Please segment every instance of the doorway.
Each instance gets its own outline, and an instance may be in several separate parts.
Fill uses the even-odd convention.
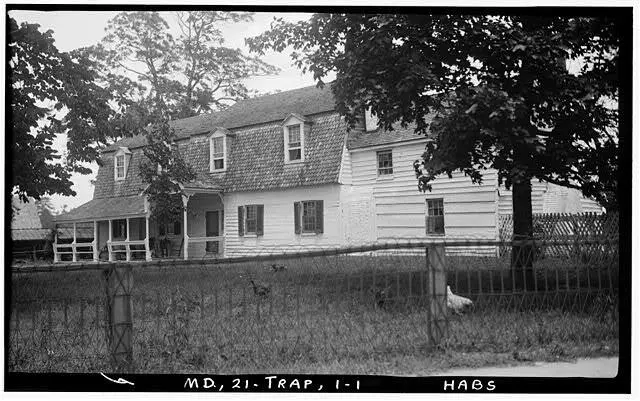
[[[218,237],[221,235],[222,227],[222,212],[218,210],[214,211],[207,211],[205,215],[206,237]],[[220,254],[220,241],[206,241],[206,253]]]

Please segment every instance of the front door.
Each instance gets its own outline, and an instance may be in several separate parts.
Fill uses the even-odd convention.
[[[220,234],[220,211],[208,211],[205,216],[206,224],[206,233],[205,233],[207,237],[218,237]],[[218,254],[219,252],[219,241],[206,241],[206,252]]]

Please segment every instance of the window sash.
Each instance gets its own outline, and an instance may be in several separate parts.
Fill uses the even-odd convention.
[[[289,161],[300,160],[302,159],[302,140],[300,126],[298,125],[293,125],[286,127],[288,128],[287,143],[288,159]]]
[[[386,175],[393,174],[392,151],[388,150],[389,151],[383,151],[377,152],[378,171],[378,175]]]
[[[258,223],[257,214],[257,205],[248,205],[244,207],[246,208],[245,215],[245,234],[257,234],[257,227]]]
[[[225,150],[224,137],[220,136],[221,137],[213,137],[211,141],[211,156],[214,170],[219,170],[224,169],[225,161],[224,162],[225,156]]]
[[[430,216],[440,216],[444,215],[443,199],[438,199],[436,200],[427,200],[427,204],[428,214]]]
[[[123,155],[119,155],[121,156],[116,156],[116,177],[119,178],[124,178],[125,174],[125,156]]]
[[[220,156],[224,154],[224,138],[222,137],[214,137],[212,141],[213,143],[213,151],[215,157],[217,155]]]
[[[297,160],[301,159],[301,149],[299,148],[295,149],[290,149],[289,152],[289,160]]]
[[[316,201],[302,201],[302,232],[315,232],[317,227],[316,216],[317,216],[316,207]]]
[[[290,149],[293,148],[299,148],[301,145],[300,125],[293,125],[288,127],[288,144]]]
[[[427,233],[432,234],[444,234],[444,218],[443,214],[438,216],[427,216]]]
[[[427,205],[426,232],[429,234],[444,234],[445,230],[444,223],[444,206],[443,199],[434,199],[430,200],[427,200]]]

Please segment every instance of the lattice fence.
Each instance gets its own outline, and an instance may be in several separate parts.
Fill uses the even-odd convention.
[[[533,214],[533,230],[534,240],[540,243],[538,250],[539,256],[571,256],[568,254],[592,253],[596,251],[593,246],[580,246],[585,241],[619,239],[619,218],[617,213],[602,214],[590,213],[579,214],[557,213],[543,213],[541,214]],[[500,240],[504,242],[511,241],[513,233],[513,215],[501,215],[499,219],[499,232]],[[557,240],[568,240],[574,242],[574,247],[541,246],[543,242],[550,242]],[[503,245],[500,249],[500,255],[505,256],[509,254],[511,248]]]

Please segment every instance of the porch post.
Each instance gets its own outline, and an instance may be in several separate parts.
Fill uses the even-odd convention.
[[[58,232],[57,228],[58,226],[56,223],[54,226],[54,236],[53,247],[54,259],[54,263],[60,262],[59,261],[59,256],[57,248],[58,240],[57,242],[58,236]]]
[[[184,250],[183,254],[184,256],[184,260],[188,260],[188,256],[189,238],[187,230],[187,209],[188,199],[190,199],[186,196],[182,197],[184,207],[183,214],[183,223],[184,229],[183,227],[184,239]]]
[[[145,246],[146,254],[146,261],[151,261],[151,254],[149,242],[150,237],[149,228],[149,215],[147,214],[145,218],[146,230]]]
[[[145,221],[146,230],[145,245],[145,257],[146,261],[151,261],[150,238],[149,220],[150,218],[150,206],[149,201],[147,196],[145,196],[144,199]]]
[[[126,255],[126,261],[130,261],[130,247],[129,242],[130,238],[129,233],[130,224],[130,220],[128,217],[126,220],[126,243],[125,247]]]
[[[114,260],[113,256],[112,247],[111,242],[112,244],[112,221],[113,220],[109,219],[109,227],[108,246],[108,257],[109,261],[113,261]]]
[[[94,262],[97,262],[99,257],[98,248],[98,236],[97,221],[94,220],[94,232],[93,249],[93,258]]]
[[[72,262],[76,262],[77,261],[76,248],[76,222],[74,222],[73,225],[73,233],[72,252]]]

